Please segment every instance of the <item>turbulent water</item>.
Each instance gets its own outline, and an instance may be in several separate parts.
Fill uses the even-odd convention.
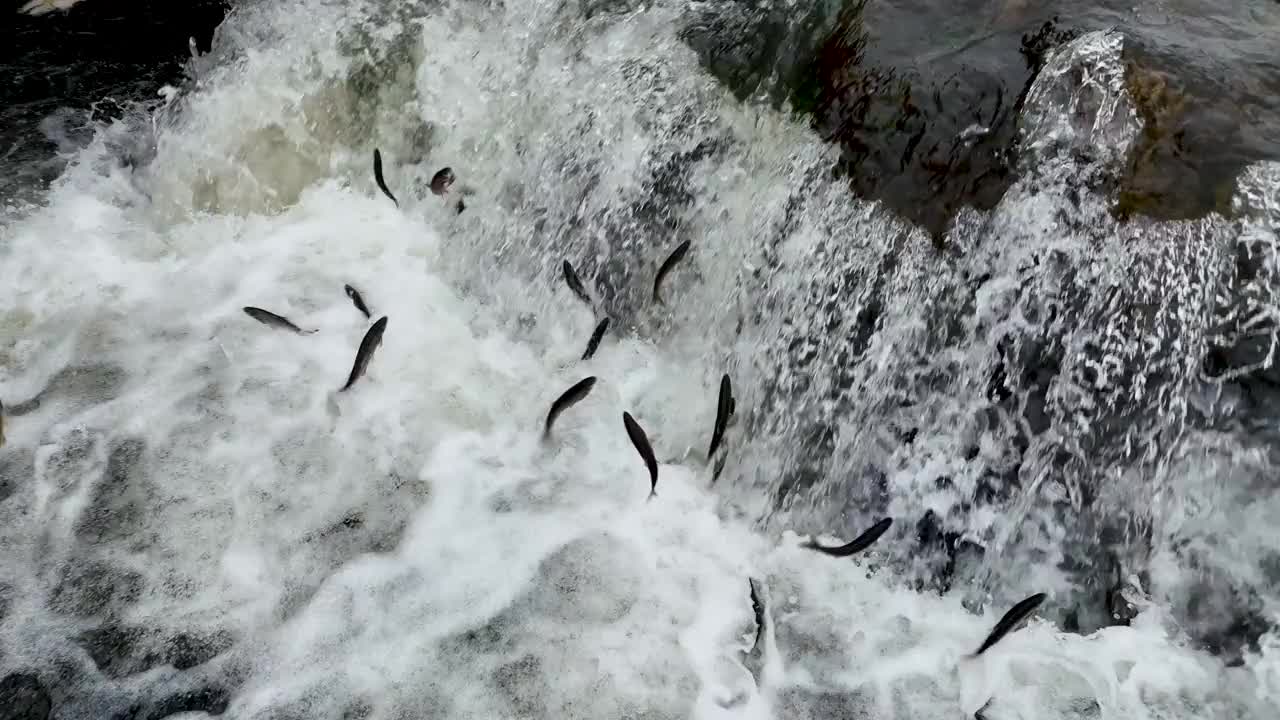
[[[1117,172],[1145,128],[1125,75],[1123,31],[1086,32],[1049,55],[1018,114],[1017,179],[990,211],[961,210],[943,244],[832,175],[839,151],[784,108],[740,98],[707,71],[687,38],[716,8],[683,3],[284,1],[240,4],[166,99],[101,127],[37,204],[10,201],[0,228],[0,387],[7,443],[0,450],[0,717],[157,719],[184,712],[238,718],[929,718],[1124,719],[1271,718],[1280,708],[1280,548],[1275,379],[1280,163],[1254,162],[1237,179],[1228,212],[1188,221],[1118,220],[1108,210]],[[1049,594],[1039,617],[976,659],[969,657],[1008,606],[1037,591]],[[802,547],[809,533],[849,540],[887,515],[895,524],[869,552],[840,560]],[[369,324],[342,286],[357,287],[387,332],[364,377],[339,394]],[[722,373],[731,375],[737,401],[719,477],[706,459]],[[572,260],[611,326],[593,359],[580,360],[597,318],[562,282],[561,262]],[[626,410],[646,429],[660,464],[657,496],[621,421]],[[541,437],[550,402],[584,376],[599,377],[593,391]],[[651,301],[656,268],[685,239],[692,249],[664,282],[665,305]],[[266,307],[316,334],[282,332],[248,318],[243,306]],[[759,581],[767,610],[761,653],[748,655],[756,630],[748,579]],[[459,176],[449,197],[433,195],[429,180],[444,165]],[[376,188],[371,167],[376,146],[397,207]]]

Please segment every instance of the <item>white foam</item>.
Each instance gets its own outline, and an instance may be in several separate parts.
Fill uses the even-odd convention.
[[[75,542],[75,518],[101,477],[85,468],[73,494],[38,479],[0,508],[7,557],[0,569],[26,599],[47,595],[54,581],[34,579],[51,555],[109,551],[145,578],[146,588],[126,619],[155,626],[223,626],[253,648],[226,718],[256,718],[281,710],[331,718],[360,703],[375,717],[550,717],[579,718],[954,717],[992,701],[989,718],[1203,718],[1275,706],[1274,641],[1247,668],[1232,670],[1188,647],[1155,607],[1133,625],[1078,637],[1036,621],[974,661],[962,660],[996,623],[1001,608],[975,618],[958,601],[904,589],[868,555],[839,561],[757,533],[743,520],[723,518],[698,455],[711,427],[719,368],[695,348],[719,326],[714,303],[677,311],[685,329],[652,337],[612,329],[592,362],[575,362],[592,324],[576,300],[492,259],[525,240],[532,221],[503,192],[560,192],[543,169],[520,174],[524,144],[562,138],[562,124],[594,111],[597,123],[574,151],[607,162],[598,182],[619,194],[634,189],[637,157],[664,141],[663,121],[621,101],[623,67],[649,57],[673,104],[720,118],[746,142],[791,147],[798,158],[827,153],[802,126],[772,114],[749,127],[744,111],[707,79],[672,34],[669,8],[644,9],[588,32],[558,27],[555,4],[487,10],[459,2],[410,24],[303,1],[251,16],[288,36],[277,45],[239,34],[239,55],[209,75],[177,124],[163,131],[149,177],[130,181],[94,170],[95,144],[29,216],[5,225],[0,280],[13,304],[0,318],[15,333],[3,344],[5,397],[35,391],[61,367],[101,362],[122,366],[127,380],[115,396],[92,407],[57,401],[7,423],[8,452],[59,445],[68,428],[146,441],[132,540],[86,550]],[[754,628],[746,578],[765,580],[776,625],[767,684],[757,690],[736,657]],[[389,326],[366,376],[327,414],[328,397],[344,381],[367,323],[342,293],[350,281]],[[480,190],[461,217],[415,187],[446,163]],[[549,400],[587,373],[601,378],[591,396],[562,416],[550,446],[538,441]],[[662,463],[657,498],[647,503],[648,474],[622,428],[622,411],[633,412],[648,431]],[[351,62],[341,51],[378,53],[386,44],[404,51],[383,59],[380,95],[344,85]],[[261,305],[319,333],[304,337],[272,330],[244,316],[244,305]],[[786,166],[762,171],[774,153],[741,161],[761,197],[789,176]],[[399,210],[372,188],[369,146],[381,143]],[[425,120],[436,123],[436,142],[420,158],[403,134]],[[722,207],[727,227],[751,228],[749,201]],[[9,643],[6,662],[40,662],[35,646]],[[1222,694],[1229,681],[1254,687],[1256,699]],[[711,288],[737,284],[734,274],[702,273]],[[522,330],[513,315],[521,302],[537,324]],[[755,399],[745,382],[738,389],[739,414]],[[362,513],[358,529],[338,525],[352,512]]]

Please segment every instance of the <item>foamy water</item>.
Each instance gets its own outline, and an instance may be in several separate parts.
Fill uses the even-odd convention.
[[[988,718],[1269,718],[1280,708],[1280,641],[1271,630],[1236,668],[1196,648],[1166,601],[1140,598],[1137,620],[1080,636],[1037,619],[977,659],[967,659],[1011,602],[966,611],[963,593],[915,592],[890,561],[895,534],[850,561],[804,550],[796,533],[761,530],[774,468],[796,451],[751,424],[780,408],[762,392],[772,320],[734,330],[788,279],[781,271],[750,295],[770,214],[833,156],[798,120],[740,103],[708,77],[676,35],[681,6],[603,7],[588,20],[551,3],[483,7],[463,1],[397,9],[293,0],[243,8],[224,27],[213,54],[194,61],[195,82],[148,120],[105,128],[37,208],[12,208],[0,231],[0,276],[9,301],[0,312],[0,394],[9,412],[0,464],[0,674],[33,673],[50,692],[58,719],[212,713],[231,718],[941,718],[983,713]],[[1121,97],[1058,99],[1046,84],[1028,121],[1028,157],[1052,169],[1054,143],[1095,142],[1119,152],[1137,127]],[[921,263],[929,241],[830,184],[810,184],[804,194],[831,204],[775,252],[794,261],[826,254],[822,226],[852,216],[864,232],[903,233],[902,264]],[[690,164],[707,136],[725,159],[686,183],[691,211],[642,207],[653,156]],[[578,361],[596,320],[556,274],[570,251],[616,321],[592,360]],[[714,484],[705,460],[721,372],[732,374],[740,419],[729,428],[727,474]],[[350,282],[389,327],[365,377],[338,396],[369,322],[342,292]],[[1048,200],[1008,199],[987,230],[1015,242],[1051,222]],[[1275,168],[1260,166],[1238,195],[1253,211],[1240,233],[1275,232]],[[756,635],[748,578],[766,586],[771,627],[759,679],[741,659]],[[918,329],[909,308],[894,308],[869,352],[884,367]],[[589,398],[562,415],[549,442],[541,442],[542,419],[555,396],[589,374],[600,378]],[[649,476],[622,427],[626,410],[647,430],[661,465],[656,498],[647,502]],[[666,309],[646,303],[656,265],[687,236],[695,248],[668,280]],[[432,174],[449,165],[469,194],[465,213],[426,190]],[[888,515],[914,510],[925,468],[895,475]],[[1009,517],[996,512],[974,519],[997,537],[988,565],[1016,556]],[[1097,62],[1115,62],[1119,36],[1092,35],[1070,51]],[[240,310],[262,306],[318,333],[304,336],[266,328]],[[399,209],[376,190],[370,162],[377,146]],[[1065,596],[1066,583],[1047,562],[1028,581]],[[999,286],[980,296],[979,325],[1004,302]],[[1172,588],[1187,571],[1171,559],[1154,570]],[[1217,525],[1266,521],[1225,506]],[[1249,537],[1259,553],[1276,541],[1262,531]],[[1221,219],[1204,221],[1197,233],[1227,232]]]

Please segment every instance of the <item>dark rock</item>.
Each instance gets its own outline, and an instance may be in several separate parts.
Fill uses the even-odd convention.
[[[115,679],[147,670],[156,665],[153,657],[149,663],[146,659],[137,657],[137,646],[143,633],[137,629],[109,625],[82,633],[77,639],[77,643],[81,645],[90,656],[97,668],[106,676]]]
[[[51,714],[52,704],[48,693],[35,675],[22,673],[13,673],[0,680],[0,720],[47,720]]]
[[[63,570],[61,579],[50,595],[50,605],[56,612],[85,616],[117,612],[136,600],[144,585],[143,576],[131,571],[114,567],[104,562],[95,560],[76,560],[69,563]]]
[[[14,494],[19,488],[34,476],[34,452],[29,449],[14,449],[6,448],[4,452],[0,452],[0,503],[4,502]]]
[[[179,670],[186,670],[204,663],[230,648],[234,641],[229,633],[219,632],[202,635],[180,633],[166,640],[158,632],[139,628],[108,624],[81,634],[76,640],[87,652],[103,675],[116,679],[146,671],[167,663]]]
[[[157,701],[136,703],[124,712],[114,716],[113,720],[158,720],[182,713],[201,712],[216,716],[225,712],[229,704],[229,691],[218,687],[206,687],[193,690],[183,691],[166,696]]]
[[[83,542],[95,545],[116,540],[124,540],[131,536],[142,522],[145,511],[142,500],[138,497],[141,478],[140,468],[146,447],[141,439],[129,438],[117,444],[111,451],[103,477],[94,489],[92,500],[82,514],[76,528],[76,535]]]
[[[780,711],[779,716],[791,720],[828,720],[832,718],[840,718],[844,720],[859,720],[873,717],[873,698],[869,695],[855,691],[817,690],[795,687],[790,687],[779,692],[777,701]]]
[[[516,715],[520,717],[534,716],[539,717],[546,715],[546,707],[542,690],[547,684],[542,671],[540,659],[532,654],[527,654],[514,661],[501,665],[493,671],[492,679],[510,703]]]

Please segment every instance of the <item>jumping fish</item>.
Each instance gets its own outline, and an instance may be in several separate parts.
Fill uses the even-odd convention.
[[[664,304],[660,294],[661,285],[665,277],[673,269],[676,264],[680,262],[687,253],[691,244],[691,240],[686,240],[677,247],[667,258],[660,267],[654,281],[653,287],[652,298],[655,303]]]
[[[355,306],[367,319],[371,319],[371,314],[360,293],[350,285],[347,284],[343,286],[347,295],[352,301]]]
[[[250,306],[243,307],[244,312],[254,319],[266,325],[277,328],[290,330],[299,334],[312,334],[318,331],[314,329],[310,330],[304,330],[300,328],[286,318],[263,309]]]
[[[1025,619],[1038,608],[1041,603],[1046,599],[1046,593],[1037,593],[1019,602],[1002,617],[978,649],[970,657],[977,657],[989,649],[1019,625]]]
[[[892,518],[887,517],[880,520],[869,529],[847,544],[835,547],[828,547],[820,545],[813,539],[808,540],[803,546],[808,549],[814,550],[833,557],[848,557],[864,550],[876,542],[892,526]]]
[[[756,628],[756,632],[753,644],[750,651],[742,652],[742,661],[755,680],[757,687],[761,685],[763,672],[766,664],[765,659],[766,646],[770,620],[765,588],[762,583],[754,578],[749,578],[749,591]]]
[[[356,358],[348,379],[346,383],[338,392],[344,392],[354,385],[357,380],[364,375],[375,351],[380,346],[388,320],[388,316],[383,316],[371,326],[365,335],[359,347]]]
[[[593,357],[604,335],[607,331],[610,321],[607,317],[599,322],[590,337],[585,351],[581,359],[584,361]]]
[[[580,299],[594,310],[594,305],[580,277],[573,266],[568,259],[563,261],[562,268],[563,275],[567,285],[572,292]]]
[[[729,376],[726,372],[722,377],[720,384],[717,412],[710,445],[707,456],[708,460],[712,459],[721,443],[728,421],[729,417],[733,410],[734,400]]]
[[[658,479],[658,465],[652,448],[645,432],[628,411],[624,411],[623,416],[624,423],[628,436],[645,463],[651,478],[651,492],[647,499],[651,499],[656,496],[656,486]]]
[[[375,147],[374,154],[374,171],[376,183],[382,192],[398,206],[398,201],[388,188],[384,180],[382,158],[379,150]]]
[[[444,167],[433,176],[430,183],[430,188],[433,194],[440,196],[446,195],[456,178],[454,173],[450,167]]]
[[[546,418],[543,435],[544,439],[549,437],[554,423],[558,416],[565,410],[575,405],[586,397],[591,391],[597,379],[595,376],[590,376],[576,383],[562,394],[554,401]]]

